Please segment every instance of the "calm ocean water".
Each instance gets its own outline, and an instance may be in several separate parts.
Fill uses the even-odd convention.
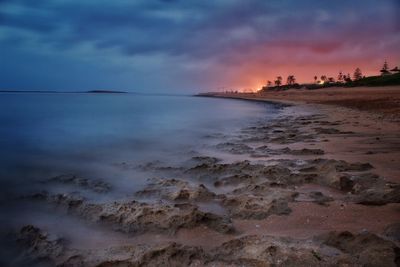
[[[236,100],[205,98],[186,96],[164,96],[125,94],[68,94],[2,93],[0,97],[0,177],[3,198],[17,190],[30,187],[30,179],[45,179],[65,173],[70,173],[92,177],[104,176],[121,179],[121,174],[111,167],[116,164],[124,162],[140,164],[147,161],[181,159],[208,142],[206,136],[228,133],[277,114],[278,109],[275,105]],[[132,173],[128,173],[133,185],[135,180]]]
[[[223,142],[225,135],[258,121],[267,119],[276,115],[280,109],[272,104],[223,99],[204,98],[185,96],[156,96],[129,94],[66,94],[2,93],[0,97],[0,178],[1,202],[0,209],[1,215],[0,223],[3,230],[30,223],[49,228],[52,223],[58,230],[61,223],[66,223],[68,219],[44,210],[12,203],[22,195],[48,190],[64,192],[75,188],[46,188],[42,181],[61,174],[73,174],[91,179],[101,179],[113,185],[113,198],[120,198],[132,194],[148,177],[132,168],[122,169],[120,164],[125,162],[133,166],[151,161],[173,162],[187,159],[207,147],[213,136],[219,138],[218,142]],[[88,195],[92,198],[101,197],[96,195]],[[73,229],[79,229],[74,224]]]

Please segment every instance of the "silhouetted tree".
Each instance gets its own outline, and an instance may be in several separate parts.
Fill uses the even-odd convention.
[[[289,75],[287,78],[287,85],[291,85],[295,84],[296,80],[294,76],[295,75]]]
[[[329,83],[334,83],[335,81],[333,77],[329,77],[328,80]]]
[[[344,76],[342,72],[340,71],[338,75],[338,79],[337,77],[338,82],[342,83],[344,80]]]
[[[347,76],[344,76],[344,79],[346,83],[352,82],[352,80],[350,75],[348,72]]]
[[[381,75],[383,75],[390,74],[389,69],[389,67],[387,62],[385,59],[385,61],[381,70],[380,69]]]
[[[326,75],[322,75],[321,77],[321,81],[326,82],[327,80],[327,76]]]
[[[317,82],[318,77],[316,76],[314,76],[314,83],[318,83]]]
[[[280,76],[279,75],[275,81],[275,85],[277,86],[280,86],[282,83],[282,77]]]
[[[382,70],[388,71],[389,67],[387,62],[386,59],[383,65]]]
[[[363,76],[360,68],[357,67],[354,72],[353,77],[354,80],[358,80],[362,79]]]
[[[267,86],[270,87],[272,86],[272,83],[269,79],[267,82]]]

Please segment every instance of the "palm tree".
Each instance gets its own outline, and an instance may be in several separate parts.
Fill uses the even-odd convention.
[[[318,77],[316,76],[314,76],[314,83],[318,83],[317,82]]]
[[[321,81],[323,81],[325,83],[327,80],[327,76],[326,75],[322,75],[321,77]]]
[[[267,82],[267,87],[271,87],[272,85],[272,83],[269,79]]]
[[[282,77],[281,76],[277,76],[277,79],[275,81],[275,85],[279,87],[282,83]]]
[[[296,80],[294,76],[295,75],[289,75],[287,78],[287,85],[291,85],[295,84]]]

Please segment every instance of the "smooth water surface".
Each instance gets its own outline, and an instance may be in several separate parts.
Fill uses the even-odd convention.
[[[157,96],[129,94],[15,93],[1,93],[0,98],[0,230],[2,236],[17,230],[24,225],[31,224],[66,238],[77,247],[98,247],[102,244],[121,243],[127,237],[97,227],[70,216],[50,205],[41,204],[31,200],[32,195],[44,191],[52,193],[78,193],[91,201],[110,201],[129,199],[152,175],[141,171],[134,167],[151,162],[161,162],[168,164],[185,161],[196,155],[202,155],[212,142],[225,142],[229,134],[260,121],[268,120],[278,114],[279,107],[271,104],[237,100],[182,96]],[[46,181],[51,178],[62,174],[70,174],[90,179],[99,179],[111,185],[112,190],[106,194],[98,193],[68,184],[49,185]],[[14,252],[9,250],[10,241],[5,240],[0,243],[1,248],[0,261],[13,258]]]
[[[0,97],[0,175],[4,198],[7,194],[30,186],[30,179],[47,179],[53,176],[68,173],[106,179],[120,179],[121,174],[112,167],[116,164],[125,162],[138,164],[156,160],[162,161],[175,159],[180,160],[207,142],[206,135],[229,133],[260,119],[264,119],[277,113],[277,107],[270,104],[236,100],[181,96],[164,96],[125,94],[91,94],[57,93],[53,94],[23,93],[2,93]],[[135,174],[130,172],[128,182],[134,184]]]

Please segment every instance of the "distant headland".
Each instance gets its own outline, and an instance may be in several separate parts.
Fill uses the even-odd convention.
[[[130,93],[125,91],[103,90],[99,90],[79,91],[62,91],[42,90],[0,90],[0,93],[63,93],[61,94],[68,93],[79,93],[86,94],[84,93],[97,94],[121,94]]]

